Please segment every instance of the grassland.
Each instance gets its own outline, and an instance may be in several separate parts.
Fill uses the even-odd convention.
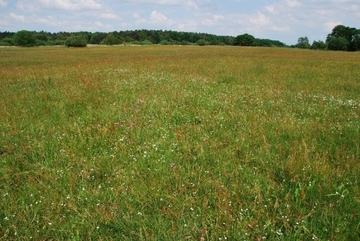
[[[310,51],[306,50],[266,48],[171,46],[150,46],[146,47],[99,47],[82,49],[60,48],[0,48],[0,240],[264,240],[360,240],[360,53]]]

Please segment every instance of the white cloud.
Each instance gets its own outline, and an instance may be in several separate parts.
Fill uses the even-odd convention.
[[[119,16],[113,13],[108,12],[110,13],[108,13],[104,12],[100,14],[97,16],[103,19],[105,19],[114,20],[121,19]]]
[[[144,24],[142,23],[147,23],[147,20],[142,18],[140,18],[136,20],[135,23],[137,25]],[[129,24],[127,25],[131,27],[133,25]]]
[[[0,7],[6,7],[8,3],[6,3],[8,2],[4,0],[0,0]]]
[[[215,21],[219,21],[224,19],[224,16],[220,15],[214,15],[213,17]]]
[[[296,0],[286,0],[284,1],[285,5],[286,6],[292,8],[296,7],[300,7],[302,5]]]
[[[184,31],[185,27],[185,24],[178,24],[177,29],[177,30],[182,31]]]
[[[101,8],[101,4],[100,4],[93,0],[81,0],[77,1],[73,0],[39,0],[40,2],[41,3],[50,8],[55,8],[67,10],[73,10],[92,9],[97,9]]]
[[[150,16],[151,21],[156,22],[163,22],[167,20],[168,19],[165,15],[161,13],[156,11],[152,11],[151,15]]]
[[[141,17],[136,11],[132,16],[134,17],[132,18],[138,19],[142,18]]]
[[[326,22],[324,25],[328,32],[330,33],[333,29],[335,26],[342,24],[341,21],[328,21],[330,22]]]
[[[18,8],[22,9],[23,10],[32,11],[39,10],[45,8],[51,9],[70,10],[82,10],[99,9],[103,6],[94,0],[77,0],[79,1],[73,0],[34,0],[30,2],[27,0],[20,0],[17,4]]]
[[[143,5],[148,4],[155,5],[159,5],[176,6],[194,9],[199,9],[199,6],[194,2],[196,1],[187,0],[183,1],[185,0],[129,0],[125,2],[129,3],[127,4],[138,5]]]
[[[111,25],[102,23],[102,22],[97,21],[94,23],[94,27],[95,26],[102,29],[111,29],[112,26]]]
[[[213,15],[210,13],[208,13],[206,17],[202,17],[202,19],[201,24],[207,26],[216,26],[216,25],[224,23],[224,21],[226,21],[225,17],[222,15],[216,15],[218,14]]]
[[[316,1],[310,0],[277,0],[264,6],[253,14],[243,14],[239,29],[248,31],[259,37],[279,39],[287,43],[295,43],[297,38],[301,36],[307,36],[312,40],[325,39],[327,35],[333,27],[340,23],[355,27],[359,21],[360,13],[360,2],[353,0],[320,0]]]
[[[41,6],[39,5],[41,4],[39,4],[34,1],[35,2],[30,2],[30,3],[27,1],[18,1],[16,5],[18,9],[19,9],[25,12],[31,12],[39,10]]]
[[[213,26],[214,24],[214,22],[210,19],[204,19],[204,21],[203,19],[201,23],[206,26]]]
[[[267,26],[271,24],[271,20],[264,14],[260,12],[257,12],[256,14],[249,17],[249,23],[251,23],[251,25],[258,26]]]
[[[10,17],[15,20],[20,21],[25,21],[25,16],[21,15],[18,15],[14,13],[10,13]]]

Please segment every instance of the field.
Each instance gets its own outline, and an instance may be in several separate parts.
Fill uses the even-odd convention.
[[[57,48],[1,48],[0,54],[0,240],[249,240],[360,240],[360,53],[316,51],[274,48],[171,46],[123,46],[119,47]]]

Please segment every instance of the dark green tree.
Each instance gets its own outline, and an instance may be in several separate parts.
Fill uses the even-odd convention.
[[[18,31],[14,36],[14,42],[16,46],[27,47],[32,47],[36,45],[36,39],[33,33],[29,31],[25,30],[20,30],[22,31]]]
[[[138,42],[139,41],[144,41],[149,39],[147,30],[140,30],[138,34],[139,36]]]
[[[162,41],[162,37],[158,31],[157,30],[154,34],[154,40],[153,40],[155,44],[157,44],[161,42]]]
[[[350,42],[352,39],[353,34],[356,29],[352,28],[342,25],[338,25],[334,27],[332,31],[333,32],[328,35],[328,38],[333,38],[333,37],[337,38],[342,37],[346,39]]]
[[[284,47],[287,45],[277,40],[263,39],[256,39],[257,43],[258,46],[269,47]]]
[[[346,50],[351,51],[355,51],[360,50],[359,41],[360,43],[360,30],[355,28],[348,27],[343,25],[338,25],[333,28],[333,29],[331,33],[327,36],[326,42],[328,45],[328,49],[333,50],[341,50],[345,49],[341,45],[345,42],[344,39],[347,41]],[[334,38],[338,38],[338,40],[334,40]],[[341,47],[341,49],[338,48]]]
[[[325,50],[326,48],[326,43],[320,40],[318,41],[313,41],[313,43],[310,48],[316,50]]]
[[[298,48],[310,48],[310,46],[308,37],[304,36],[306,37],[301,37],[298,39],[298,43],[295,46]]]
[[[99,44],[106,38],[108,34],[106,33],[98,32],[94,32],[96,33],[93,33],[90,39],[90,44]]]
[[[125,38],[125,42],[130,43],[134,41],[134,39],[130,36],[126,36]]]
[[[120,39],[115,36],[115,35],[111,33],[112,34],[108,34],[103,40],[101,43],[101,44],[110,45],[116,45],[121,43]]]
[[[234,40],[234,45],[243,46],[256,46],[256,41],[255,37],[249,34],[245,33],[246,34],[238,35]]]
[[[215,35],[211,35],[209,38],[210,45],[219,45],[220,43],[220,42],[219,38]]]
[[[359,51],[360,49],[360,29],[355,29],[351,41],[348,47],[348,50],[353,51]]]
[[[65,45],[68,47],[86,47],[87,45],[86,36],[82,35],[72,35],[65,41]]]
[[[348,46],[349,44],[346,38],[342,37],[333,37],[327,40],[327,45],[329,50],[346,51],[348,50]]]

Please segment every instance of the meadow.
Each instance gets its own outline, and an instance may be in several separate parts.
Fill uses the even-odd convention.
[[[281,48],[270,48],[175,46],[120,46],[114,47],[91,47],[79,49],[58,47],[22,48],[0,48],[0,240],[276,240],[360,240],[360,53],[315,51]]]

